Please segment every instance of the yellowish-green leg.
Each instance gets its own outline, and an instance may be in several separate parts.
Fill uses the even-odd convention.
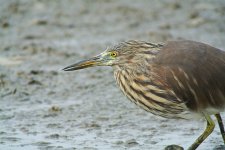
[[[197,139],[188,149],[189,150],[194,150],[208,137],[212,132],[214,130],[215,124],[209,115],[204,113],[205,118],[207,121],[207,126],[205,130]]]
[[[205,130],[196,140],[188,149],[189,150],[194,150],[209,136],[212,132],[214,130],[215,124],[211,118],[208,114],[203,113],[205,117],[205,118],[207,121],[207,126]],[[164,150],[183,150],[183,148],[177,145],[171,145],[167,146]],[[222,119],[221,120],[222,122]]]
[[[217,114],[215,114],[215,116],[217,119],[219,125],[220,131],[224,142],[225,144],[225,135],[224,126],[222,120],[222,119],[219,113]]]

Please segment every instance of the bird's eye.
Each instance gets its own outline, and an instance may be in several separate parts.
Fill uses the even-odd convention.
[[[117,55],[117,53],[115,52],[111,52],[110,55],[112,57],[116,57]]]

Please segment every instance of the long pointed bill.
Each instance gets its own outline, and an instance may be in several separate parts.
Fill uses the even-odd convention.
[[[97,66],[101,64],[101,55],[98,55],[98,56],[85,60],[79,62],[72,65],[68,66],[63,69],[65,71],[70,71],[82,69],[90,67]]]

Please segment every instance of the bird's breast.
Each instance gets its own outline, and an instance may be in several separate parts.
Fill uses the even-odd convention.
[[[118,70],[114,72],[114,76],[116,80],[118,85],[126,97],[137,105],[139,106],[145,110],[154,114],[162,116],[168,118],[172,118],[176,117],[180,119],[179,114],[184,111],[184,105],[180,104],[180,103],[175,96],[164,89],[161,88],[153,82],[153,80],[150,75],[141,74],[139,73],[137,74],[131,71],[127,70]]]

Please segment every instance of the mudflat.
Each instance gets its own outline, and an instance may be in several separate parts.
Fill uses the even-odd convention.
[[[212,1],[201,0],[197,1],[193,0],[185,1],[168,0],[154,1],[142,0],[138,1],[132,0],[122,0],[118,1],[108,0],[45,0],[1,0],[0,11],[0,150],[29,150],[33,149],[50,150],[70,150],[74,149],[85,150],[122,150],[126,149],[133,150],[159,150],[170,144],[178,144],[186,148],[192,143],[205,128],[205,122],[201,120],[171,120],[155,116],[139,108],[125,97],[117,86],[113,76],[112,67],[100,67],[72,72],[62,72],[63,68],[78,61],[95,55],[112,45],[122,41],[132,40],[141,40],[153,42],[163,42],[169,40],[186,39],[204,42],[221,49],[225,51],[225,0]],[[217,124],[215,130],[205,142],[199,146],[199,150],[222,149],[223,141]],[[225,114],[221,115],[225,118]]]

